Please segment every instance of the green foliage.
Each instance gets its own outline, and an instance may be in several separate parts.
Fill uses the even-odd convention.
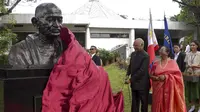
[[[200,25],[199,27],[200,23],[200,0],[178,0],[182,3],[179,4],[181,8],[180,14],[176,15],[173,18],[172,16],[172,20],[174,18],[178,20],[178,21],[182,21],[195,26],[196,28],[197,26],[197,36],[199,41],[200,33],[199,34],[200,30],[199,32]],[[177,0],[172,0],[175,1],[177,2]]]
[[[5,27],[1,30],[0,31],[0,54],[3,54],[8,51],[9,45],[13,42],[11,41],[16,41],[16,34],[12,32],[12,30],[6,27]]]
[[[193,39],[193,34],[191,34],[189,35],[184,38],[183,46],[184,50],[185,48],[188,44],[189,42],[190,44]]]
[[[111,65],[104,67],[105,69],[108,73],[109,78],[111,85],[111,86],[113,93],[117,93],[118,92],[123,88],[124,102],[124,112],[130,112],[131,110],[131,90],[130,86],[126,85],[124,85],[124,82],[126,76],[124,75],[126,75],[126,71],[118,68],[119,67],[115,64],[111,64]],[[124,86],[124,89],[123,87]]]
[[[0,31],[0,64],[7,64],[8,62],[7,57],[9,56],[7,56],[9,48],[10,45],[11,47],[12,41],[16,41],[16,34],[12,32],[12,30],[7,27],[9,26],[4,26]]]
[[[114,53],[113,52],[109,52],[109,57],[108,55],[109,60],[108,58],[109,62],[110,62],[115,59],[114,57]]]
[[[4,65],[8,64],[8,55],[6,54],[2,54],[4,55],[0,55],[0,64]]]
[[[169,18],[171,19],[169,20],[174,21],[178,21],[178,15],[175,15]]]
[[[180,4],[181,10],[180,14],[174,16],[178,21],[182,21],[195,25],[197,25],[197,17],[200,16],[200,15],[197,15],[197,10],[196,8],[198,7],[200,7],[200,2],[200,0],[179,0],[182,2],[188,4],[188,5],[185,5]],[[188,6],[189,5],[192,6],[193,6],[193,8]],[[200,10],[200,8],[199,8],[199,12]]]
[[[124,81],[126,76],[126,70],[121,69],[120,70],[116,64],[112,64],[103,68],[108,72],[109,79],[111,84],[111,86],[113,93],[117,93],[118,92],[123,88],[124,104],[124,112],[131,112],[131,99],[132,101],[131,97],[132,97],[131,93],[131,89],[130,85],[124,85]],[[147,105],[149,106],[148,111],[149,112],[151,112],[151,105]]]
[[[122,69],[127,70],[129,65],[126,61],[127,60],[120,59],[118,61],[117,59],[117,64],[121,70]]]
[[[188,8],[189,7],[183,7],[180,12],[181,13],[177,15],[177,20],[180,21],[186,22],[193,25],[196,25],[196,21],[197,22],[194,15],[192,13]]]
[[[108,56],[110,56],[110,52],[104,49],[99,49],[99,55],[102,60],[104,65],[105,65],[108,60],[109,62],[110,57]]]
[[[16,41],[16,36],[18,36],[14,33],[13,33],[11,29],[12,29],[15,23],[15,21],[12,17],[7,19],[10,21],[8,23],[10,24],[4,24],[0,23],[1,24],[0,27],[1,25],[0,30],[0,64],[6,64],[7,62],[7,57],[6,53],[7,54],[9,49],[9,45],[13,44],[11,43],[15,41]],[[6,10],[4,3],[4,0],[0,0],[0,13],[5,13],[7,12],[7,8]]]
[[[111,52],[105,49],[99,49],[98,52],[99,50],[99,55],[102,60],[104,65],[106,65],[108,63],[113,63],[116,59],[116,58],[120,56],[119,53],[115,52]]]
[[[0,0],[0,13],[4,13],[7,12],[7,8],[6,10],[4,3],[4,0]]]
[[[120,54],[117,52],[113,52],[115,58],[120,57]]]

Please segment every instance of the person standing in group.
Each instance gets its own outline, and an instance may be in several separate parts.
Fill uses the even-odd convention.
[[[195,41],[192,41],[190,45],[191,51],[192,52],[187,53],[186,56],[185,60],[186,64],[186,69],[185,73],[188,74],[193,75],[197,75],[197,77],[200,73],[200,52],[198,50],[200,49],[200,45],[198,41],[197,40],[193,40]],[[192,105],[188,112],[192,112],[197,109],[196,108],[195,105],[198,104],[199,106],[200,102],[200,92],[199,94],[200,89],[199,85],[200,83],[198,82],[193,82],[187,81],[186,84],[186,95],[188,99],[189,103],[193,104]],[[200,112],[200,107],[198,111],[199,112]],[[198,99],[198,103],[197,101]]]
[[[92,59],[97,66],[101,66],[101,60],[99,56],[97,54],[97,47],[95,46],[91,46],[90,51],[90,52]]]
[[[179,44],[174,44],[174,49],[175,55],[173,59],[177,62],[178,65],[181,72],[184,72],[185,70],[185,64],[187,63],[184,62],[185,58],[185,53],[181,52],[181,49]]]
[[[190,46],[189,41],[187,45],[186,44],[185,52],[188,53],[190,52]]]
[[[153,80],[152,85],[153,90],[152,99],[152,112],[185,112],[187,111],[186,108],[185,100],[184,89],[183,77],[181,72],[175,60],[174,60],[169,57],[170,53],[170,49],[164,46],[159,50],[159,52],[161,59],[155,62],[151,70],[150,75],[151,79]]]
[[[127,72],[127,77],[126,82],[128,79],[129,75],[131,75],[130,84],[131,82],[132,96],[132,111],[130,112],[139,112],[140,103],[141,101],[141,112],[148,112],[148,98],[150,86],[149,74],[148,70],[149,66],[149,56],[146,51],[145,53],[144,46],[144,42],[141,38],[137,38],[134,42],[134,44],[133,45],[135,50],[131,55],[130,63]]]

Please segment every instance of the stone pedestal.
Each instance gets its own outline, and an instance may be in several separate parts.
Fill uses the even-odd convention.
[[[51,69],[17,69],[1,68],[0,71],[0,112],[41,112],[41,102],[42,94],[48,80],[48,79]]]

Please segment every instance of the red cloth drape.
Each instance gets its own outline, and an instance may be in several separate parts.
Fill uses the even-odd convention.
[[[123,97],[122,93],[116,95],[114,100],[109,80],[108,75],[102,67],[95,65],[91,58],[88,54],[79,44],[75,38],[72,32],[66,28],[62,28],[61,33],[61,39],[64,40],[68,47],[64,52],[53,69],[51,73],[47,84],[45,89],[43,93],[42,102],[42,112],[123,112]],[[119,103],[115,103],[115,101]]]

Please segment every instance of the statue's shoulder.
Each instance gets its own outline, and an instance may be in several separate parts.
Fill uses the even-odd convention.
[[[23,40],[13,45],[12,45],[11,49],[20,50],[22,50],[20,49],[26,50],[31,43],[33,43],[33,40],[37,38],[37,35],[36,37],[37,34],[30,34],[24,39],[26,40]]]
[[[13,45],[12,44],[11,50],[15,49],[15,50],[19,49],[23,49],[26,48],[26,42],[27,41],[23,40],[19,42]]]
[[[30,34],[26,37],[25,42],[30,43],[28,42],[32,42],[36,39],[38,39],[39,35],[38,37],[38,33],[33,33],[35,34]]]

